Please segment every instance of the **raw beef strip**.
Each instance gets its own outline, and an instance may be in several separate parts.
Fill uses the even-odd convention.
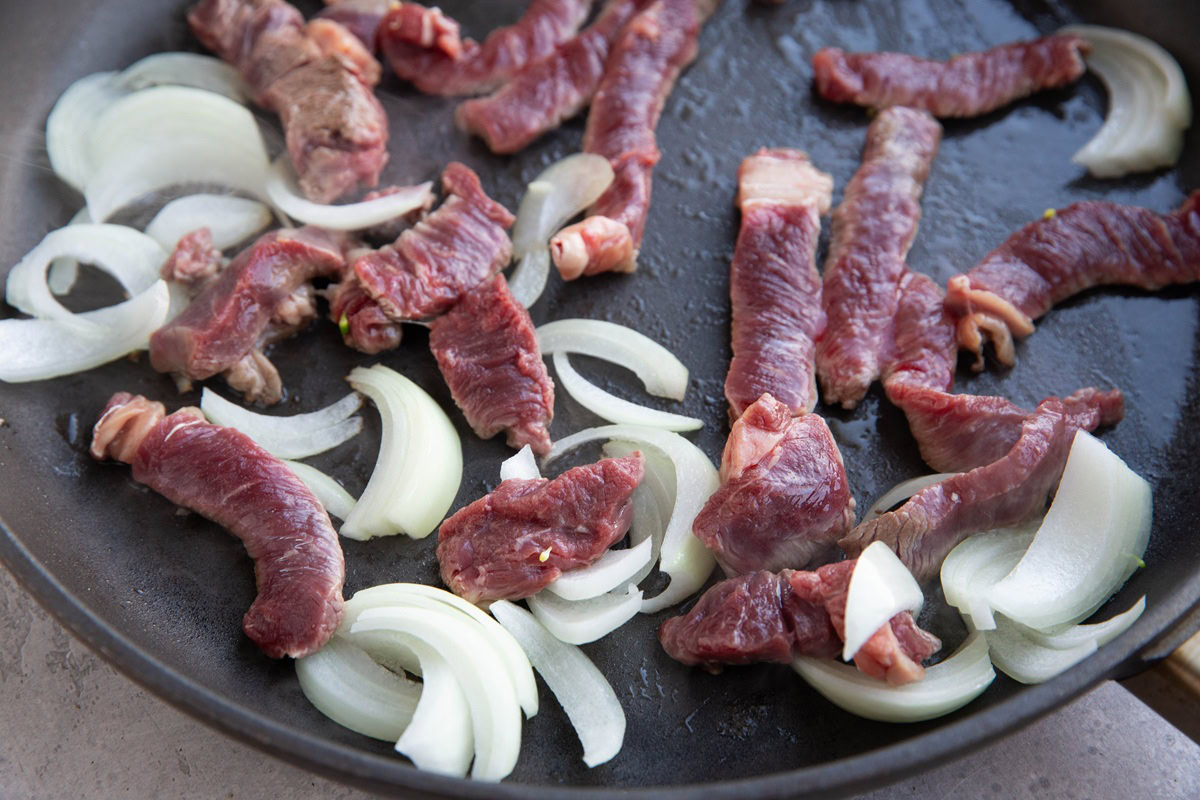
[[[91,453],[99,461],[111,458],[132,464],[133,477],[174,503],[195,511],[225,528],[241,540],[254,563],[258,595],[243,619],[243,630],[270,658],[301,657],[319,650],[339,626],[343,611],[344,560],[337,535],[322,505],[288,467],[239,431],[209,424],[197,408],[185,408],[167,417],[163,405],[124,392],[113,395],[94,429]]]
[[[437,554],[443,580],[451,590],[473,603],[522,598],[535,594],[566,571],[589,565],[626,534],[632,515],[631,495],[644,475],[644,457],[639,451],[628,457],[609,459],[569,470],[555,479],[505,480],[496,490],[455,513],[439,527]]]
[[[353,263],[353,271],[363,287],[387,317],[395,321],[417,320],[446,312],[468,291],[507,265],[511,259],[512,245],[506,231],[513,223],[513,215],[485,194],[477,174],[463,164],[452,161],[442,173],[442,186],[448,197],[437,210],[405,232],[391,245],[358,257]]]
[[[898,387],[920,387],[945,392],[953,386],[958,350],[954,318],[944,306],[943,293],[936,283],[927,276],[906,269],[899,282],[899,298],[892,325],[882,371],[884,388],[892,402],[902,406],[892,395]]]
[[[395,73],[425,93],[445,95],[481,94],[492,90],[525,65],[549,55],[558,45],[574,36],[590,10],[592,0],[533,0],[518,23],[492,31],[482,44],[460,39],[458,23],[445,17],[439,9],[408,2],[393,4],[377,31],[378,44]]]
[[[722,483],[693,522],[692,532],[712,550],[727,575],[788,568],[801,568],[829,548],[853,526],[855,503],[851,495],[841,455],[823,418],[809,414],[794,419],[787,406],[766,394],[746,410],[730,432],[722,462]]]
[[[651,0],[608,0],[593,23],[542,59],[528,64],[513,76],[511,80],[491,95],[466,101],[457,108],[456,119],[459,127],[482,138],[493,152],[501,154],[515,153],[581,111],[591,100],[602,78],[610,49],[624,25]]]
[[[357,38],[372,53],[379,51],[377,33],[385,15],[396,0],[326,0],[329,4],[315,16],[313,20],[324,19],[339,23]]]
[[[659,639],[668,655],[685,664],[696,665],[717,673],[723,665],[762,662],[788,663],[796,656],[835,658],[842,651],[846,596],[855,561],[851,560],[825,566],[813,572],[785,570],[778,574],[762,571],[724,580],[712,586],[686,615],[664,621],[659,629]],[[925,673],[921,663],[940,648],[940,641],[917,627],[909,612],[901,612],[879,629],[855,656],[856,665],[867,674],[896,686],[922,679]]]
[[[765,149],[743,160],[739,170],[739,190],[737,202],[743,216],[730,271],[730,291],[732,311],[732,357],[724,388],[734,419],[766,392],[789,407],[793,415],[810,412],[818,400],[813,368],[814,342],[825,324],[821,306],[821,280],[814,263],[820,228],[820,217],[830,209],[833,178],[813,167],[805,154],[797,150]]]
[[[182,236],[176,244],[171,254],[162,267],[161,273],[162,279],[180,284],[190,292],[199,290],[217,275],[223,264],[221,252],[213,246],[211,228],[201,227]]]
[[[978,354],[976,369],[981,368],[984,339],[991,339],[999,361],[1010,366],[1014,360],[1012,337],[1031,334],[1034,321],[1058,303],[1082,291],[1099,285],[1127,285],[1149,290],[1200,280],[1200,191],[1196,191],[1176,211],[1163,215],[1143,208],[1100,202],[1081,202],[1062,209],[1024,227],[987,256],[967,274],[950,279],[945,304],[958,319],[958,344]]]
[[[906,272],[905,258],[915,236],[921,211],[919,200],[941,138],[941,126],[927,113],[906,108],[888,108],[878,114],[869,127],[861,166],[847,186],[843,201],[833,213],[832,235],[825,267],[822,303],[828,322],[817,343],[816,365],[824,402],[854,408],[880,373],[890,345],[889,338],[901,293],[900,283]]]
[[[497,275],[466,294],[450,312],[434,321],[430,331],[430,346],[455,401],[478,436],[487,440],[504,429],[509,445],[518,449],[527,444],[539,455],[547,455],[552,447],[548,429],[553,416],[554,390],[539,348],[536,333],[528,311],[512,297],[503,275]]]
[[[936,576],[945,556],[968,535],[1024,522],[1044,510],[1048,496],[1058,483],[1075,433],[1080,429],[1093,429],[1100,421],[1100,408],[1072,409],[1057,398],[1048,398],[1025,418],[1019,439],[1004,457],[992,463],[948,478],[919,492],[898,509],[862,523],[838,543],[850,556],[856,556],[872,542],[883,541],[892,549],[922,584]]]
[[[1088,51],[1087,41],[1077,36],[1055,35],[1032,41],[1006,44],[985,51],[958,55],[946,62],[932,61],[900,53],[846,53],[836,48],[825,48],[814,54],[813,63],[817,90],[824,99],[875,108],[906,106],[927,111],[938,117],[969,117],[982,115],[1041,90],[1062,86],[1076,81],[1086,71],[1082,55]]]
[[[374,354],[398,347],[403,336],[400,324],[389,319],[380,307],[363,288],[356,275],[351,274],[338,283],[330,286],[326,291],[330,304],[330,319],[337,324],[346,345],[368,354]]]

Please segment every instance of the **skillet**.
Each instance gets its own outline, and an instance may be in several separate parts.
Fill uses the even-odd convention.
[[[127,468],[94,464],[86,455],[91,426],[111,392],[124,389],[180,405],[199,402],[141,363],[122,361],[81,375],[0,389],[0,559],[64,625],[136,681],[205,722],[297,764],[364,788],[431,797],[617,797],[637,787],[660,797],[734,798],[839,794],[879,785],[967,752],[1046,713],[1104,679],[1140,670],[1199,626],[1200,556],[1194,490],[1200,438],[1196,430],[1200,296],[1189,287],[1153,294],[1094,291],[1054,309],[1019,348],[1016,368],[973,376],[961,363],[957,391],[1003,394],[1032,408],[1043,396],[1092,384],[1126,391],[1127,418],[1102,438],[1155,487],[1155,522],[1146,563],[1100,615],[1126,608],[1145,593],[1149,609],[1127,633],[1067,673],[1041,686],[1023,687],[1001,675],[980,699],[946,718],[910,726],[861,721],[827,703],[783,665],[761,665],[710,676],[668,660],[653,635],[665,613],[638,619],[585,649],[615,687],[629,719],[624,749],[612,762],[589,771],[565,715],[544,688],[540,715],[525,725],[522,756],[512,777],[499,786],[448,779],[414,770],[385,744],[348,732],[321,716],[301,695],[290,662],[267,661],[240,632],[240,620],[254,593],[251,567],[238,541],[196,515],[178,516],[166,501],[133,482]],[[707,420],[695,441],[716,460],[727,432],[722,385],[729,356],[727,272],[738,221],[732,206],[738,162],[760,145],[800,147],[836,179],[835,202],[857,165],[868,118],[861,109],[824,104],[811,96],[808,57],[823,44],[857,50],[894,49],[938,57],[1047,32],[1079,17],[1057,0],[917,0],[796,0],[777,7],[727,0],[703,33],[699,58],[668,101],[658,134],[663,153],[640,271],[633,277],[604,276],[564,286],[556,277],[532,312],[535,323],[566,317],[600,317],[638,328],[674,351],[693,371],[686,402],[659,405]],[[1200,182],[1200,142],[1194,130],[1179,168],[1119,181],[1091,180],[1068,159],[1098,127],[1106,103],[1102,87],[1090,76],[1076,87],[1045,94],[975,121],[950,122],[924,196],[924,220],[908,263],[944,284],[1045,208],[1104,198],[1168,211]],[[65,223],[83,201],[49,172],[42,133],[46,114],[61,90],[85,73],[120,68],[153,51],[198,48],[182,18],[188,2],[70,1],[9,9],[0,32],[0,264],[12,265],[50,230]],[[576,120],[514,158],[498,158],[453,129],[452,102],[418,95],[390,79],[380,89],[393,129],[385,183],[429,179],[451,158],[477,168],[492,196],[514,209],[524,185],[548,163],[578,148],[583,125]],[[348,369],[380,360],[406,374],[452,410],[422,329],[410,326],[400,350],[376,359],[346,350],[331,325],[323,323],[273,351],[290,396],[281,411],[313,410],[343,395]],[[904,421],[875,388],[855,413],[820,407],[839,441],[860,510],[896,481],[925,472]],[[438,583],[432,542],[393,537],[364,543],[345,541],[348,595],[365,586],[400,580]],[[1132,27],[1155,37],[1183,59],[1193,87],[1200,87],[1200,63],[1187,61],[1200,7],[1182,0],[1122,9],[1116,1],[1078,4],[1086,20]],[[478,441],[457,412],[450,411],[462,437],[466,467],[456,509],[494,487],[506,449],[500,440]],[[379,428],[369,408],[365,435],[311,461],[359,492],[374,464]],[[469,3],[443,3],[477,37],[519,15],[524,2]],[[965,634],[955,612],[934,601],[920,620],[952,650]],[[580,370],[628,397],[645,398],[629,374],[580,358]],[[559,392],[554,437],[600,422]],[[77,295],[96,298],[116,299],[111,283],[89,275]]]

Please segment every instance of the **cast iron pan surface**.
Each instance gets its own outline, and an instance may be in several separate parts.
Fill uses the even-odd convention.
[[[711,676],[667,659],[653,633],[668,613],[640,617],[585,650],[614,685],[629,719],[624,749],[612,762],[589,770],[565,714],[545,689],[540,713],[524,726],[522,756],[511,778],[499,786],[456,781],[417,771],[383,744],[345,730],[323,717],[302,696],[290,661],[269,661],[242,635],[239,621],[255,595],[251,565],[238,540],[196,515],[179,515],[166,500],[132,481],[128,467],[95,464],[85,453],[97,413],[114,390],[136,391],[174,406],[198,403],[198,393],[182,396],[142,358],[47,382],[0,387],[0,557],[69,628],[131,677],[209,723],[311,769],[363,786],[432,796],[551,797],[569,787],[601,797],[636,787],[661,787],[661,796],[768,797],[859,789],[888,781],[966,751],[1047,712],[1104,678],[1137,667],[1139,654],[1200,599],[1194,482],[1197,458],[1197,292],[1189,287],[1150,295],[1120,291],[1091,292],[1052,311],[1019,347],[1017,367],[973,376],[961,365],[957,391],[1003,394],[1032,408],[1042,397],[1092,385],[1126,391],[1127,418],[1102,438],[1155,486],[1155,522],[1146,563],[1102,614],[1127,607],[1145,593],[1149,610],[1129,632],[1062,676],[1042,686],[1022,687],[1001,675],[980,699],[942,720],[893,726],[852,717],[822,699],[784,665],[760,665]],[[940,57],[1045,33],[1077,18],[1057,2],[794,0],[774,8],[727,0],[703,33],[699,58],[670,97],[658,133],[663,152],[640,269],[633,277],[599,277],[564,286],[555,276],[532,312],[535,323],[566,317],[600,317],[637,328],[676,352],[692,371],[685,403],[649,402],[707,420],[695,441],[717,461],[727,432],[723,380],[729,358],[727,273],[739,220],[732,204],[739,160],[762,145],[800,147],[836,179],[835,201],[858,165],[868,117],[858,108],[825,104],[811,96],[809,57],[822,45],[915,52]],[[924,218],[908,263],[944,283],[1045,209],[1094,198],[1170,210],[1200,181],[1200,147],[1193,136],[1180,168],[1118,181],[1093,181],[1069,159],[1100,125],[1107,99],[1090,76],[1075,87],[1046,94],[975,121],[950,122],[924,196]],[[199,50],[184,23],[185,2],[73,2],[6,7],[0,33],[0,208],[0,264],[12,265],[50,230],[65,224],[83,201],[48,170],[43,134],[45,118],[59,92],[85,73],[122,67],[157,50]],[[479,171],[491,196],[515,209],[525,183],[551,162],[578,149],[583,125],[575,120],[514,158],[497,158],[453,128],[453,102],[416,94],[392,78],[379,89],[393,128],[385,184],[433,179],[448,160],[460,159]],[[400,350],[374,359],[346,349],[331,324],[323,321],[273,352],[290,395],[278,411],[314,410],[344,395],[350,367],[381,361],[413,378],[450,411],[464,443],[465,472],[455,509],[494,488],[505,445],[474,438],[440,378],[421,328],[409,326]],[[877,386],[853,414],[821,407],[840,444],[860,510],[898,480],[926,473],[901,414],[885,403]],[[366,586],[398,580],[438,584],[433,537],[419,542],[400,536],[361,543],[344,539],[347,596]],[[360,492],[374,463],[380,427],[370,407],[363,436],[311,462]],[[1200,8],[1181,2],[1140,6],[1141,18],[1121,22],[1156,34],[1178,54],[1200,22]],[[469,3],[444,3],[474,37],[519,15],[523,2]],[[933,601],[920,621],[953,649],[966,633],[956,613]],[[579,367],[626,397],[646,399],[630,374],[581,358]],[[554,437],[601,423],[560,391]],[[115,300],[112,284],[94,276],[77,295],[93,305]]]

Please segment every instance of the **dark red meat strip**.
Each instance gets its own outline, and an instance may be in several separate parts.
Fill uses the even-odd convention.
[[[330,3],[316,15],[313,19],[325,19],[339,23],[361,41],[370,52],[378,52],[377,32],[385,16],[395,0],[337,0]]]
[[[905,258],[915,236],[921,212],[919,198],[940,142],[941,126],[927,113],[906,108],[889,108],[879,113],[869,127],[861,166],[847,186],[843,201],[833,213],[832,236],[825,268],[822,303],[828,322],[817,343],[816,364],[824,402],[854,408],[880,373],[890,347],[889,337],[900,299],[902,279],[906,273]]]
[[[722,484],[694,520],[692,532],[712,550],[727,575],[802,567],[829,548],[854,525],[854,505],[840,452],[823,418],[810,414],[793,419],[790,408],[765,394],[736,421],[726,443],[722,466]]]
[[[944,305],[943,293],[936,283],[926,275],[906,270],[899,281],[899,297],[890,335],[890,346],[883,364],[882,376],[885,390],[892,402],[904,407],[893,395],[899,386],[925,388],[945,392],[952,388],[958,353],[955,320]]]
[[[644,475],[644,456],[637,452],[626,458],[609,459],[569,470],[553,480],[506,480],[491,493],[460,510],[443,523],[439,531],[437,553],[442,579],[455,593],[474,603],[503,599],[518,599],[535,594],[568,570],[589,565],[625,535],[632,517],[631,495]]]
[[[529,63],[492,95],[463,102],[456,111],[456,121],[461,128],[482,138],[494,153],[508,154],[519,151],[543,134],[558,127],[563,121],[576,115],[591,101],[603,75],[610,49],[624,25],[651,0],[607,0],[595,22],[540,60]]]
[[[447,95],[479,94],[493,89],[526,64],[547,56],[560,44],[573,36],[585,19],[591,7],[591,0],[533,0],[518,23],[492,31],[482,44],[458,38],[458,23],[444,17],[439,10],[408,2],[392,5],[377,32],[378,44],[395,73],[425,93]]]
[[[330,319],[339,327],[346,345],[368,354],[374,354],[398,347],[402,338],[402,332],[400,324],[389,319],[380,307],[363,288],[356,275],[350,274],[339,283],[331,286],[327,291],[330,304]]]
[[[509,446],[519,448],[527,444],[539,455],[547,455],[552,447],[548,429],[553,416],[554,390],[539,348],[534,326],[527,310],[513,298],[502,275],[497,275],[470,292],[448,313],[433,322],[430,333],[430,346],[455,401],[478,436],[487,440],[504,429]]]
[[[101,459],[112,457],[132,463],[133,477],[173,502],[209,518],[240,538],[254,563],[258,595],[243,619],[243,630],[269,657],[302,657],[319,650],[335,631],[343,614],[344,559],[337,536],[323,507],[300,480],[283,463],[238,431],[208,424],[198,409],[186,408],[164,418],[163,405],[121,392],[111,398],[93,433],[92,455]]]
[[[833,179],[813,167],[804,153],[794,150],[763,150],[743,160],[740,168],[738,203],[743,218],[730,270],[733,356],[725,383],[725,393],[734,419],[766,392],[788,406],[794,415],[811,411],[817,400],[813,361],[816,340],[825,323],[821,307],[821,280],[814,265],[822,214],[829,212]]]
[[[1015,356],[1011,337],[1031,334],[1034,321],[1059,302],[1092,287],[1104,285],[1127,285],[1149,290],[1200,280],[1200,191],[1196,191],[1176,211],[1162,215],[1147,209],[1102,202],[1080,202],[1025,226],[987,256],[967,274],[950,279],[945,304],[958,318],[959,345],[978,354],[977,368],[981,366],[983,341],[991,338],[1000,362],[1011,365]]]
[[[984,114],[1041,90],[1062,86],[1076,81],[1086,71],[1082,55],[1089,49],[1086,40],[1075,36],[1055,35],[1032,41],[1006,44],[985,51],[958,55],[946,62],[939,62],[899,53],[846,53],[836,48],[825,48],[814,54],[813,63],[817,90],[824,99],[875,108],[902,106],[925,110],[938,117],[970,117]]]

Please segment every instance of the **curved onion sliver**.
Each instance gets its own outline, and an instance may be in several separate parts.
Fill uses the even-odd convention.
[[[941,581],[946,602],[969,619],[975,629],[985,631],[995,630],[996,624],[993,610],[987,599],[988,592],[993,585],[1008,574],[1025,553],[1040,523],[1040,519],[1024,526],[981,533],[968,537],[948,554],[941,567]]]
[[[343,520],[348,516],[356,502],[355,498],[331,476],[309,465],[300,462],[283,459],[283,461],[310,490],[326,510],[329,515]]]
[[[206,387],[202,392],[201,409],[211,423],[238,429],[274,455],[283,459],[298,459],[324,452],[352,438],[362,431],[362,419],[353,415],[362,405],[362,396],[354,392],[325,408],[312,412],[290,415],[270,415],[253,412],[223,398]]]
[[[641,608],[642,592],[635,587],[630,587],[626,594],[605,593],[589,599],[574,601],[564,599],[551,592],[540,592],[527,598],[528,605],[534,615],[554,636],[567,643],[579,645],[595,641],[610,633],[634,617]]]
[[[659,428],[670,431],[691,431],[703,428],[703,420],[662,411],[637,404],[615,396],[586,380],[570,365],[566,351],[558,351],[553,354],[553,361],[560,386],[580,404],[600,417],[611,422]]]
[[[545,357],[558,352],[583,354],[618,364],[636,373],[649,393],[677,400],[683,399],[688,384],[688,369],[669,351],[644,335],[630,328],[606,321],[585,319],[565,319],[544,324],[536,330],[540,351]]]
[[[271,167],[266,179],[265,190],[272,203],[284,213],[302,222],[340,231],[364,229],[405,215],[417,209],[430,207],[433,201],[432,182],[427,182],[373,199],[344,205],[323,205],[307,200],[299,189],[291,162],[282,155]]]
[[[629,585],[642,569],[652,566],[654,553],[653,542],[650,538],[646,538],[627,549],[608,550],[589,566],[567,571],[547,586],[545,590],[567,601],[582,601],[598,597]]]
[[[114,81],[117,72],[100,72],[83,77],[67,88],[58,98],[48,117],[46,127],[46,148],[52,169],[66,183],[82,193],[93,168],[88,138],[100,113],[125,93]]]
[[[212,56],[186,52],[164,52],[148,56],[136,62],[121,72],[114,79],[117,85],[129,91],[135,91],[159,85],[185,86],[217,93],[241,104],[246,104],[250,98],[249,88],[234,67]]]
[[[902,501],[906,500],[925,488],[953,476],[958,473],[939,473],[919,477],[900,482],[879,497],[865,513],[862,519],[863,522],[868,521],[887,512]]]
[[[394,742],[405,732],[422,695],[421,686],[383,667],[362,649],[340,636],[334,636],[317,652],[295,661],[295,667],[300,686],[307,699],[321,712],[338,724],[369,737]]]
[[[271,224],[272,214],[267,206],[258,201],[229,195],[195,194],[179,198],[164,205],[146,227],[145,233],[156,240],[166,251],[172,251],[183,236],[202,227],[211,229],[213,247],[223,250],[248,239]]]
[[[675,491],[675,467],[669,459],[655,449],[642,450],[646,465],[643,480],[635,490],[632,500],[633,506],[633,517],[629,533],[631,548],[649,539],[652,545],[650,561],[636,572],[630,579],[629,585],[637,585],[649,575],[659,559],[667,522],[672,510]],[[616,440],[603,444],[602,450],[606,457],[627,457],[639,449],[636,445]]]

